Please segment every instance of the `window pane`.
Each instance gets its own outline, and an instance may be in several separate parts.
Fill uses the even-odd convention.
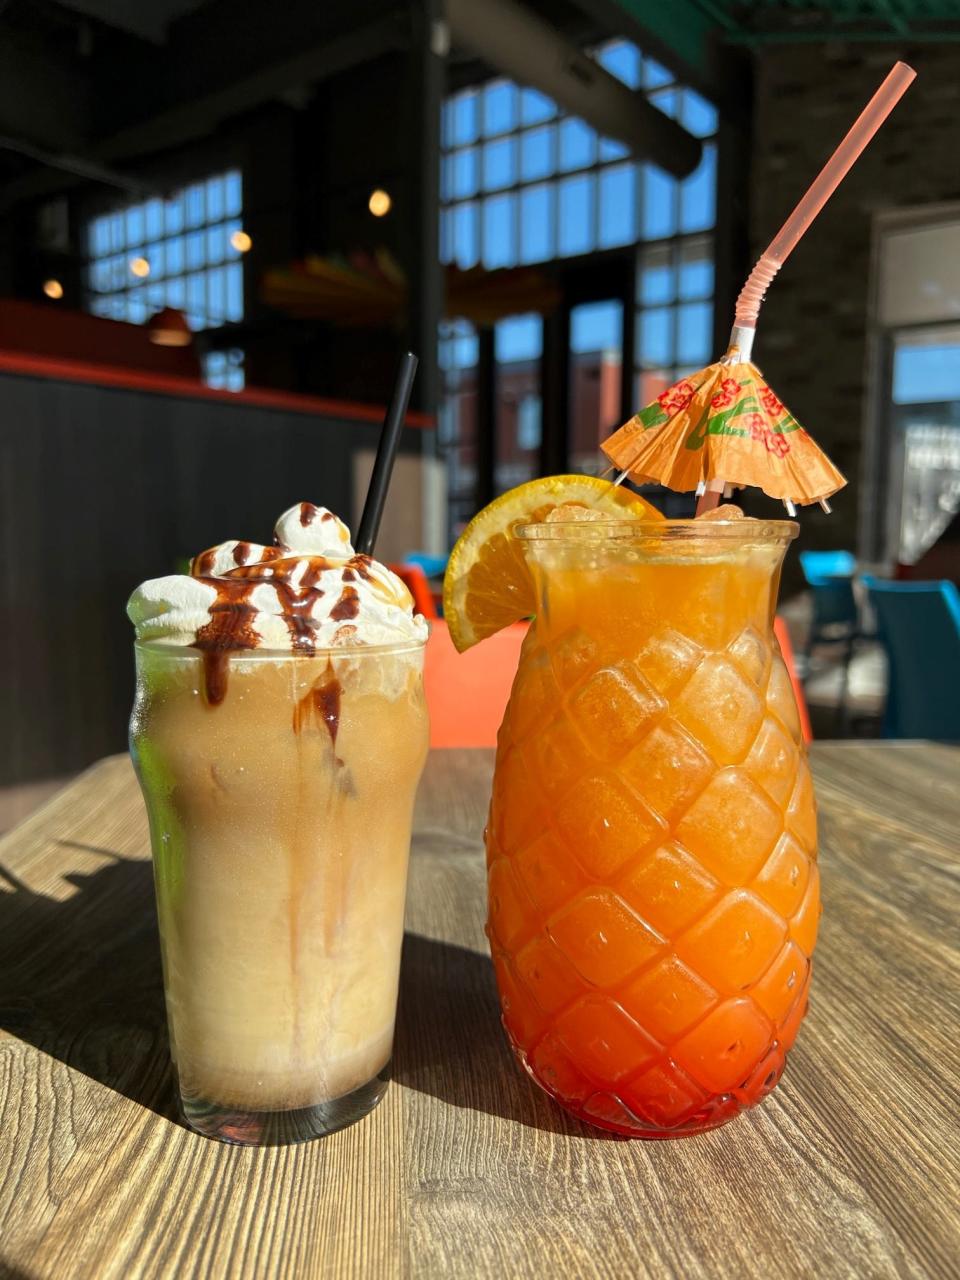
[[[718,115],[716,108],[704,97],[692,89],[683,89],[681,95],[680,121],[689,131],[699,137],[709,137],[717,131]]]
[[[643,238],[658,239],[674,234],[677,226],[677,181],[658,168],[646,163],[643,167],[643,188],[641,225]]]
[[[600,161],[616,160],[626,158],[629,154],[629,148],[620,143],[608,138],[600,138],[599,143],[599,157]]]
[[[239,220],[234,220],[227,223],[224,228],[225,253],[228,258],[236,258],[241,256],[240,251],[233,246],[230,242],[230,237],[236,232],[242,230],[242,222]]]
[[[679,271],[679,296],[684,299],[708,298],[712,295],[714,286],[714,267],[710,241],[698,239],[691,244],[681,244]]]
[[[483,203],[483,265],[490,269],[514,265],[516,259],[514,216],[515,196],[511,195],[492,196]]]
[[[105,291],[109,289],[111,284],[111,270],[108,262],[95,262],[91,265],[89,278],[91,286],[98,291]]]
[[[516,144],[512,137],[484,144],[483,183],[485,189],[492,190],[512,185],[516,179]]]
[[[204,234],[200,232],[195,232],[186,236],[186,262],[189,269],[201,267],[204,262]]]
[[[567,118],[560,124],[559,167],[562,171],[566,171],[586,167],[594,163],[597,145],[597,136],[594,130],[577,118]]]
[[[185,266],[185,246],[183,237],[178,236],[166,241],[166,249],[165,258],[166,274],[173,275],[181,273]]]
[[[641,66],[640,50],[629,41],[615,41],[598,52],[597,61],[609,72],[629,87],[635,89],[640,86]]]
[[[472,326],[464,325],[464,331],[454,341],[453,347],[455,367],[459,369],[467,369],[476,365],[478,361],[478,355],[479,345],[476,333]]]
[[[163,224],[164,216],[163,202],[156,198],[147,202],[145,206],[145,234],[147,239],[154,240],[159,238],[165,233]]]
[[[644,250],[641,255],[638,289],[638,300],[647,305],[668,302],[674,299],[675,285],[674,272],[671,259],[671,250],[667,245]]]
[[[204,273],[197,272],[188,276],[186,282],[186,296],[187,306],[195,312],[206,312],[206,294]]]
[[[222,389],[225,384],[227,365],[225,352],[209,352],[203,361],[204,371],[204,380],[208,386],[217,389]]]
[[[591,352],[620,351],[622,342],[623,307],[618,301],[601,301],[599,302],[582,304],[571,310],[570,348],[576,355]]]
[[[115,289],[120,289],[127,285],[133,277],[130,275],[128,261],[124,255],[118,255],[110,260],[111,270],[111,287]]]
[[[167,235],[179,233],[183,229],[184,221],[184,206],[183,193],[179,193],[165,203],[165,227]]]
[[[716,150],[714,144],[707,143],[704,148],[703,158],[696,171],[681,183],[680,229],[684,232],[704,230],[713,226],[715,218],[716,174]]]
[[[494,343],[496,366],[495,392],[496,452],[494,490],[500,492],[534,476],[540,462],[536,452],[540,442],[540,373],[539,364],[542,347],[543,319],[538,315],[517,315],[502,319],[495,324]]]
[[[222,323],[226,313],[226,268],[214,268],[207,272],[207,303],[211,322],[215,324]]]
[[[461,268],[468,268],[477,264],[479,255],[479,230],[478,207],[475,202],[468,202],[455,207],[453,211],[452,243],[453,259]]]
[[[517,120],[517,88],[512,82],[505,80],[499,80],[489,83],[484,90],[483,133],[488,136],[509,131],[515,127]]]
[[[447,190],[449,198],[461,198],[475,194],[478,187],[478,164],[479,154],[477,148],[471,147],[456,152],[447,158],[444,165],[447,175]]]
[[[584,253],[594,247],[593,208],[594,179],[592,175],[584,175],[562,180],[558,185],[559,206],[558,221],[558,252],[561,257]]]
[[[225,212],[227,216],[236,216],[240,214],[242,209],[242,174],[238,171],[231,171],[225,176],[224,187]]]
[[[146,245],[145,251],[145,255],[150,267],[150,276],[163,276],[165,268],[165,258],[163,246],[161,242],[153,242]]]
[[[642,75],[643,88],[653,89],[672,82],[673,74],[650,57],[643,60]]]
[[[676,361],[682,365],[696,366],[705,363],[710,357],[712,330],[712,305],[706,302],[685,303],[677,309],[678,326],[676,352]]]
[[[225,255],[226,241],[226,235],[224,225],[207,228],[206,237],[206,261],[216,263],[222,261]]]
[[[167,305],[180,309],[185,306],[185,295],[186,291],[184,278],[182,277],[167,281],[165,285],[165,300]]]
[[[896,405],[913,405],[925,403],[960,402],[960,346],[939,341],[921,345],[910,345],[902,339],[896,345],[893,362],[892,397]]]
[[[541,400],[539,395],[528,393],[521,398],[517,407],[517,444],[521,450],[532,450],[539,449],[542,437],[541,406]]]
[[[102,217],[94,220],[90,228],[88,243],[90,254],[97,256],[102,256],[110,252],[110,222],[108,217]]]
[[[166,287],[163,282],[156,282],[147,286],[145,293],[147,301],[152,312],[162,307],[165,303]]]
[[[131,292],[127,306],[127,318],[129,322],[138,324],[142,323],[147,319],[148,311],[146,300],[142,295],[142,290],[136,290]]]
[[[145,223],[143,205],[129,208],[126,213],[126,240],[128,244],[135,245],[141,244],[145,238]]]
[[[447,263],[453,259],[453,237],[452,210],[441,206],[439,218],[439,254],[441,262]]]
[[[208,180],[206,186],[206,219],[210,222],[220,221],[225,216],[224,183],[223,177],[217,176]]]
[[[532,129],[523,133],[520,140],[520,171],[521,179],[527,181],[550,176],[555,170],[554,150],[555,126],[549,125],[543,127]]]
[[[226,386],[228,390],[235,391],[243,390],[245,383],[244,354],[242,350],[235,349],[228,352],[226,379]]]
[[[649,94],[649,101],[659,110],[669,117],[674,118],[678,116],[680,103],[679,90],[672,88]]]
[[[125,220],[122,214],[116,213],[110,216],[110,236],[112,248],[115,253],[123,249],[127,242],[125,234]]]
[[[495,326],[495,359],[501,362],[538,359],[542,352],[542,336],[543,324],[542,317],[536,314],[511,316],[497,322]]]
[[[636,165],[631,163],[611,167],[601,171],[599,195],[599,229],[598,242],[601,247],[609,247],[631,243],[636,239]]]
[[[641,311],[638,318],[637,333],[637,364],[646,368],[662,366],[672,363],[672,308],[663,307],[649,309]]]
[[[520,120],[522,124],[533,124],[553,118],[557,111],[556,104],[548,97],[537,90],[529,88],[523,88],[520,95]]]
[[[527,263],[547,260],[555,255],[555,239],[553,222],[554,206],[552,183],[531,186],[520,193],[520,261]]]
[[[195,227],[201,225],[205,217],[205,208],[204,189],[201,184],[194,184],[186,189],[185,196],[185,219],[187,227]]]
[[[242,321],[244,310],[243,281],[243,268],[241,263],[232,263],[225,268],[227,275],[227,306],[226,317],[228,321],[237,322]]]
[[[443,139],[446,146],[453,147],[476,141],[479,131],[478,93],[472,91],[467,91],[456,95],[445,104],[443,115]]]

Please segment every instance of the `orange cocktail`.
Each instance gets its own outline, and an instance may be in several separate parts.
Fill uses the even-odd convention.
[[[521,1063],[545,1090],[582,1119],[624,1133],[655,1137],[695,1132],[724,1123],[774,1088],[805,1011],[820,908],[814,797],[792,689],[771,629],[781,561],[797,527],[789,522],[553,523],[517,530],[536,584],[538,603],[501,731],[487,841],[490,893],[489,935],[507,1030]]]

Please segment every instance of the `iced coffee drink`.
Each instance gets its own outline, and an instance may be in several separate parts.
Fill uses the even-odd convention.
[[[196,557],[190,574],[146,581],[127,606],[137,632],[137,693],[131,724],[132,751],[146,802],[153,850],[170,1036],[185,1117],[199,1131],[230,1141],[254,1143],[297,1141],[335,1130],[367,1113],[385,1091],[393,1036],[413,800],[427,750],[428,726],[420,673],[426,629],[401,581],[376,561],[353,552],[347,528],[331,513],[304,502],[280,517],[274,546],[229,541]]]

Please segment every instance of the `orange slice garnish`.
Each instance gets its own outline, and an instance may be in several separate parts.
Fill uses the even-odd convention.
[[[517,525],[542,522],[556,507],[584,508],[622,519],[660,520],[663,515],[638,495],[601,478],[581,475],[560,475],[533,480],[504,493],[478,513],[468,525],[453,548],[445,574],[443,600],[444,614],[454,645],[460,653],[511,624],[535,613],[536,603],[533,583],[518,540],[511,535]]]

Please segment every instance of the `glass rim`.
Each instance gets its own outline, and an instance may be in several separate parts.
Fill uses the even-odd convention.
[[[761,542],[768,545],[789,543],[799,535],[800,527],[797,521],[773,519],[700,520],[688,519],[591,521],[575,520],[521,524],[514,527],[512,535],[524,542],[559,541],[570,543],[588,543],[636,541],[697,541],[745,544]]]
[[[422,653],[427,642],[426,638],[407,640],[389,644],[371,645],[341,645],[333,647],[318,646],[312,650],[292,649],[277,650],[264,647],[247,648],[241,647],[212,650],[202,649],[194,645],[173,644],[158,640],[144,639],[134,639],[134,648],[167,657],[194,660],[203,658],[205,654],[213,652],[237,661],[263,661],[278,662],[286,660],[303,661],[312,661],[318,658],[341,659],[398,656],[409,653]]]

